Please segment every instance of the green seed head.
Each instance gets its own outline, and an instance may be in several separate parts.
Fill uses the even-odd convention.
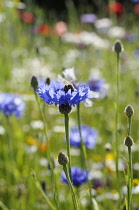
[[[113,47],[113,51],[119,54],[120,53],[125,50],[124,49],[124,48],[120,40],[117,40],[114,45]]]
[[[127,147],[131,147],[134,143],[133,139],[129,136],[127,136],[124,141],[124,143]]]
[[[128,105],[125,109],[124,113],[125,113],[127,117],[132,117],[130,116],[134,115],[134,110],[132,106]]]
[[[61,151],[58,155],[58,160],[59,164],[65,166],[67,164],[68,164],[69,161],[67,155],[62,152]]]

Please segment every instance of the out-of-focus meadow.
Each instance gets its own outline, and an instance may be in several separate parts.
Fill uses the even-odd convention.
[[[91,83],[96,97],[87,103],[88,107],[83,103],[80,104],[80,112],[81,124],[88,126],[95,130],[95,137],[90,133],[89,143],[94,145],[86,148],[86,161],[87,167],[90,171],[90,186],[94,206],[92,209],[107,210],[126,209],[128,197],[127,193],[128,173],[128,147],[124,144],[124,140],[127,135],[127,117],[124,112],[125,108],[130,104],[134,109],[134,114],[132,117],[131,135],[134,141],[132,148],[133,173],[132,188],[132,209],[139,210],[139,204],[139,117],[139,31],[138,27],[139,13],[139,6],[138,1],[131,1],[125,5],[116,6],[114,1],[109,1],[109,6],[103,1],[99,0],[96,4],[98,9],[96,13],[94,8],[83,4],[77,9],[71,0],[66,2],[66,14],[61,12],[60,15],[53,11],[44,10],[32,1],[27,1],[24,3],[19,1],[1,0],[0,5],[0,210],[34,210],[53,209],[49,204],[48,200],[52,203],[55,209],[66,210],[74,210],[70,188],[61,178],[62,169],[57,160],[59,152],[67,153],[66,149],[64,119],[63,114],[60,113],[57,106],[52,105],[48,105],[37,95],[38,103],[30,83],[32,76],[37,77],[38,81],[45,80],[57,80],[64,69],[74,69],[78,84],[87,84]],[[86,180],[81,183],[79,180],[81,176],[77,174],[75,178],[80,182],[79,187],[75,184],[74,189],[79,201],[79,209],[91,209],[89,199],[89,187]],[[116,40],[120,40],[125,48],[120,54],[119,82],[118,125],[116,125],[116,113],[117,77],[116,73],[117,69],[117,55],[112,49]],[[71,158],[71,166],[76,166],[82,168],[80,161],[81,152],[80,146],[76,144],[77,133],[74,141],[70,148]],[[3,93],[10,93],[16,95],[17,99],[17,104],[15,105],[9,103],[5,109],[10,109],[13,105],[13,111],[19,101],[23,100],[22,104],[17,113],[12,114],[4,112],[3,105],[10,95],[3,95]],[[78,124],[77,119],[77,109],[75,105],[69,115],[69,128],[72,129]],[[115,157],[115,133],[118,132],[118,180],[117,178]],[[52,174],[55,177],[57,189],[57,203],[55,199],[52,180]],[[52,168],[48,158],[48,150],[54,165]],[[43,112],[45,119],[45,124],[42,118],[40,108]],[[24,114],[20,117],[20,109],[24,109]],[[49,143],[46,142],[45,129]],[[87,133],[83,138],[87,139],[89,134]]]

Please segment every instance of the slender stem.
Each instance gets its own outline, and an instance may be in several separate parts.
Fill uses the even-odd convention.
[[[131,122],[131,117],[128,117],[128,126],[127,133],[129,137],[131,130],[131,126],[132,120]]]
[[[67,165],[63,166],[63,169],[65,173],[67,179],[71,190],[73,203],[74,207],[74,210],[78,210],[79,208],[78,200],[77,200],[74,190],[71,180],[68,174],[68,171],[66,166]]]
[[[47,135],[46,126],[46,120],[43,112],[41,108],[39,100],[35,90],[34,91],[35,97],[36,99],[40,114],[41,114],[41,117],[44,124],[44,133],[46,142],[48,146],[47,155],[48,160],[49,160],[51,172],[52,174],[51,178],[53,187],[53,190],[54,200],[58,210],[59,208],[60,210],[59,206],[59,201],[58,190],[56,181],[54,171],[54,167],[52,159],[50,154],[51,154],[50,146]]]
[[[6,207],[5,204],[0,201],[0,207],[4,210],[8,210],[10,209]]]
[[[121,201],[121,196],[120,181],[119,166],[119,132],[118,134],[119,130],[118,132],[119,128],[119,99],[120,87],[119,72],[120,59],[119,58],[120,56],[119,55],[121,54],[117,53],[117,60],[116,75],[116,85],[117,89],[116,94],[116,109],[115,124],[116,124],[115,127],[116,125],[115,132],[115,148],[116,164],[116,170],[117,180],[118,186],[119,198],[120,196],[119,201],[119,207],[120,209]]]
[[[11,176],[10,174],[11,180],[13,182],[15,182],[15,178],[14,174],[15,170],[15,163],[14,150],[13,152],[14,148],[13,143],[12,132],[10,118],[9,116],[6,116],[7,124],[7,135],[9,151],[8,150],[10,160],[9,161],[9,166],[10,172]]]
[[[84,170],[85,168],[87,180],[89,190],[90,200],[91,210],[92,208],[92,195],[90,185],[90,183],[88,179],[88,172],[86,162],[86,155],[87,157],[86,152],[86,148],[82,137],[81,126],[80,111],[80,104],[78,104],[77,107],[77,113],[78,125],[79,133],[81,144],[80,148],[81,158],[81,162],[83,165]]]
[[[128,183],[127,187],[128,193],[128,210],[131,210],[132,208],[132,182],[133,178],[132,163],[132,155],[131,146],[128,146],[128,155],[129,159],[128,166]],[[131,129],[131,117],[128,117],[128,135],[130,135]]]
[[[67,153],[69,161],[69,165],[68,163],[69,167],[69,173],[71,181],[72,181],[71,165],[71,159],[70,152],[70,148],[69,133],[69,118],[68,114],[63,115],[65,116],[65,127],[66,139],[66,143]]]
[[[47,204],[48,204],[48,205],[52,210],[56,210],[56,209],[47,196],[44,191],[43,191],[41,186],[38,180],[37,179],[35,174],[33,172],[32,176],[34,179],[34,181],[38,190],[39,190],[45,199]]]
[[[132,155],[131,148],[129,145],[128,149],[129,163],[128,178],[128,210],[131,210],[132,208],[131,204],[132,200],[132,182],[133,178],[132,169]]]
[[[39,110],[39,111],[41,115],[42,120],[44,124],[44,133],[46,142],[48,143],[48,139],[46,129],[46,122],[45,117],[41,108],[40,103],[38,99],[38,97],[34,89],[34,92],[36,100]]]
[[[119,140],[118,136],[119,137],[118,135],[119,121],[119,53],[117,53],[117,61],[116,76],[117,91],[116,96],[116,172],[118,180],[119,180],[119,172],[118,168],[119,152]]]

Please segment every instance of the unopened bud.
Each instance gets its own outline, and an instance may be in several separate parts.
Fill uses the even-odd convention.
[[[45,81],[47,85],[51,85],[50,84],[51,81],[49,77],[45,79],[47,80]]]
[[[125,112],[126,116],[131,117],[133,114],[134,116],[134,110],[132,106],[128,105],[125,109],[124,114]]]
[[[38,83],[37,78],[38,77],[32,76],[31,81],[31,86],[36,90],[37,86],[38,88]]]
[[[58,160],[59,164],[65,166],[67,163],[68,165],[69,160],[68,162],[68,158],[67,155],[62,152],[60,152],[58,156]]]
[[[124,143],[127,147],[131,147],[134,143],[133,139],[129,136],[127,136],[124,141]]]
[[[124,51],[124,48],[120,40],[117,40],[114,45],[113,47],[113,51],[119,54],[120,52]]]

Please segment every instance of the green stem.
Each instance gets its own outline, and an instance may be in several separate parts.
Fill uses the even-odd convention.
[[[52,210],[56,210],[56,209],[47,196],[44,191],[43,191],[41,186],[38,180],[37,179],[35,174],[33,173],[32,175],[33,177],[37,188],[41,193],[45,199],[45,200],[48,205]]]
[[[132,157],[131,146],[129,146],[128,149],[128,155],[129,159],[128,166],[128,183],[127,187],[128,193],[128,210],[131,210],[132,208],[132,184],[133,178],[132,163]],[[131,117],[128,117],[128,135],[130,135],[131,129]]]
[[[0,206],[2,209],[3,210],[9,210],[5,205],[5,204],[0,201]]]
[[[92,210],[92,195],[90,185],[90,183],[88,179],[88,172],[86,162],[86,156],[87,158],[86,152],[86,148],[82,137],[81,126],[80,111],[80,104],[78,104],[77,107],[77,113],[78,125],[79,133],[81,144],[80,148],[81,158],[81,162],[83,165],[83,167],[86,172],[87,181],[89,190],[89,193],[90,197],[89,195],[90,201],[90,205]]]
[[[118,134],[118,130],[119,126],[118,128],[119,120],[119,53],[117,53],[117,61],[116,76],[117,91],[116,98],[116,172],[118,180],[119,180],[119,172],[118,168],[119,152],[119,141]]]
[[[129,137],[131,130],[131,126],[132,120],[131,122],[131,117],[128,117],[128,126],[127,133]]]
[[[65,126],[66,140],[66,145],[67,153],[69,161],[68,166],[69,164],[69,173],[71,181],[72,181],[71,165],[71,159],[70,152],[70,148],[69,133],[69,118],[68,114],[63,115],[65,116]]]
[[[132,156],[131,147],[128,147],[128,153],[129,159],[129,163],[128,178],[128,210],[131,210],[132,208],[131,203],[132,205],[132,182],[133,178],[132,169]]]
[[[49,161],[50,165],[51,172],[52,174],[51,178],[53,187],[51,188],[53,188],[53,192],[54,200],[58,210],[60,209],[59,205],[59,201],[58,190],[56,181],[54,172],[54,168],[52,159],[50,155],[51,153],[50,146],[47,135],[46,126],[47,126],[44,114],[41,108],[39,100],[35,90],[34,91],[35,97],[36,99],[40,114],[41,114],[41,117],[44,124],[44,133],[46,142],[48,146],[47,157]]]
[[[74,190],[71,180],[68,174],[68,171],[66,166],[67,165],[63,166],[63,169],[69,184],[71,190],[73,203],[74,206],[74,210],[78,210],[79,208],[78,200],[77,200]]]
[[[116,122],[116,127],[115,132],[116,132],[115,136],[116,134],[115,139],[116,137],[115,141],[116,140],[115,146],[116,150],[115,148],[116,162],[116,172],[117,176],[118,190],[120,199],[119,200],[119,208],[121,204],[121,195],[120,182],[119,167],[119,132],[118,134],[119,130],[118,132],[119,128],[119,99],[120,87],[119,72],[120,59],[119,58],[120,56],[119,55],[121,54],[117,53],[117,61],[116,76],[116,85],[117,89],[116,94],[116,120],[115,118]]]
[[[48,144],[48,139],[46,129],[46,122],[45,117],[41,108],[40,103],[38,99],[38,97],[35,90],[34,91],[34,92],[36,100],[39,110],[39,111],[41,115],[42,120],[44,124],[44,133],[47,144]]]
[[[11,180],[13,182],[15,182],[15,178],[14,174],[15,170],[15,165],[16,161],[15,163],[14,150],[13,141],[12,134],[12,130],[11,126],[10,117],[8,116],[6,116],[7,124],[7,132],[8,146],[9,152],[8,150],[9,155],[8,157],[10,158],[9,162],[8,166],[9,165],[10,172],[11,176],[10,174]]]

